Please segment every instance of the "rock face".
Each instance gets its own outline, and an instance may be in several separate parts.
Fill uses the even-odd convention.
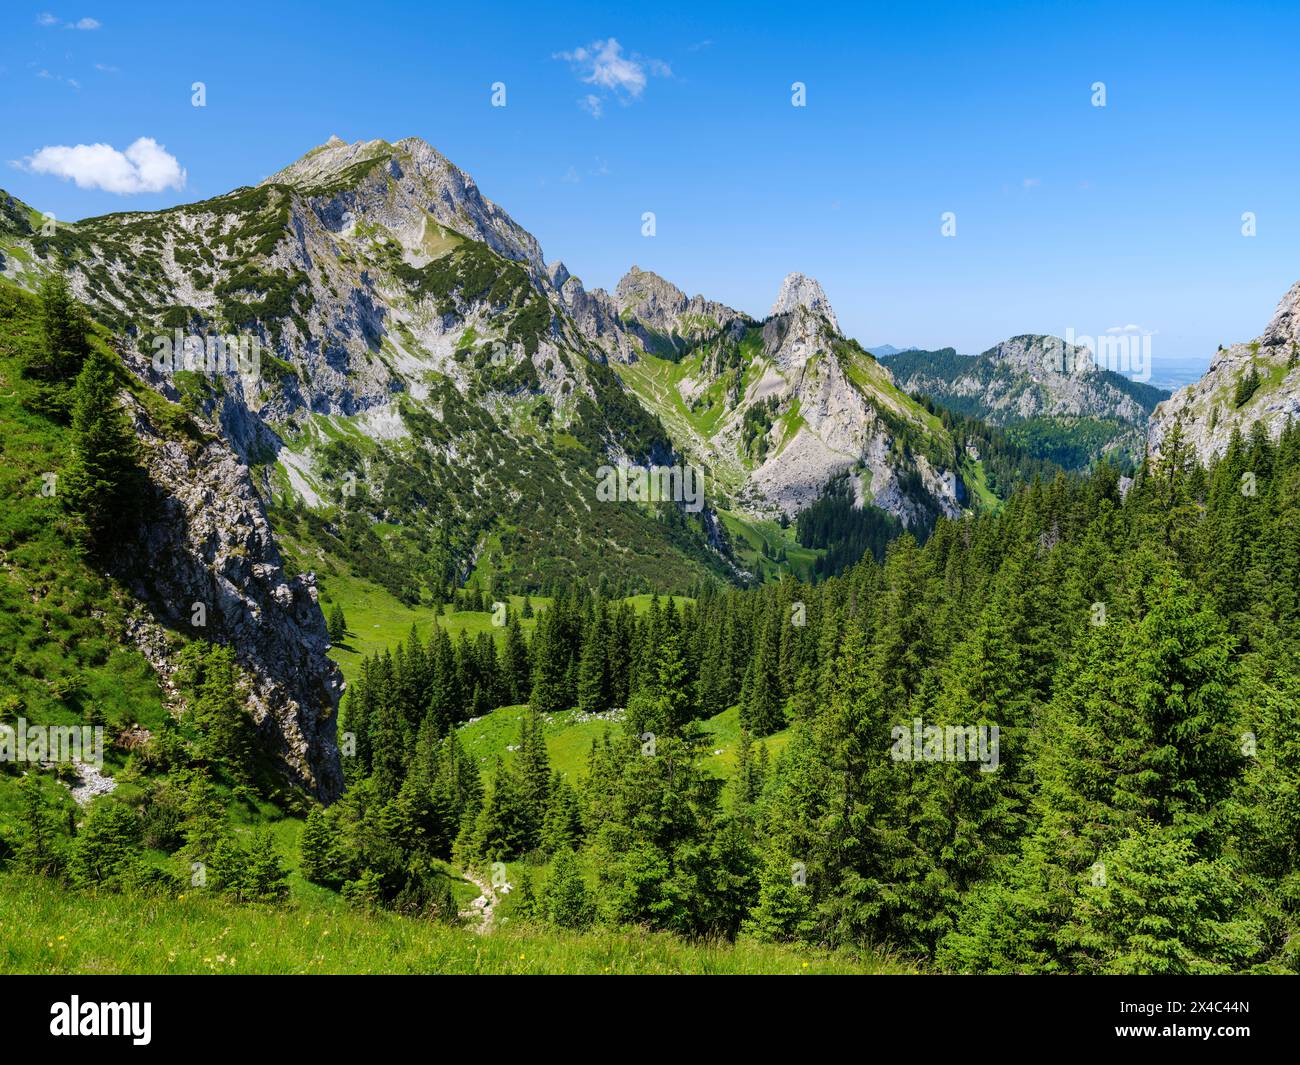
[[[697,418],[683,418],[677,404],[652,383],[638,392],[661,417],[693,460],[713,471],[717,490],[739,509],[757,516],[794,515],[818,499],[830,478],[849,470],[855,477],[857,502],[877,505],[912,527],[922,526],[938,515],[959,515],[966,499],[950,437],[925,418],[922,408],[896,388],[888,372],[871,355],[839,334],[833,309],[817,281],[794,273],[784,281],[772,315],[761,324],[738,314],[721,331],[692,345],[675,389],[681,401]],[[662,329],[688,305],[681,291],[661,279],[634,269],[618,288],[627,305]],[[640,379],[633,373],[628,378],[636,388]]]
[[[1262,334],[1254,341],[1218,349],[1202,379],[1183,388],[1158,406],[1151,417],[1147,440],[1149,454],[1157,457],[1175,423],[1181,424],[1183,439],[1204,465],[1225,453],[1236,430],[1247,437],[1255,425],[1261,423],[1271,438],[1276,439],[1289,419],[1300,419],[1300,282],[1287,291]]]
[[[774,316],[788,314],[801,307],[826,318],[832,330],[838,334],[840,328],[830,304],[819,282],[800,273],[794,272],[786,275],[770,313]]]
[[[653,272],[643,271],[634,265],[618,283],[613,298],[619,319],[627,330],[640,341],[645,350],[658,354],[667,354],[682,351],[693,341],[718,332],[740,317],[740,313],[718,302],[710,301],[699,295],[688,299],[683,291]]]
[[[923,352],[907,352],[889,362],[903,389],[928,394],[940,403],[956,398],[972,401],[986,420],[999,425],[1041,416],[1085,416],[1117,419],[1138,425],[1145,422],[1148,412],[1107,373],[1097,368],[1089,349],[1065,343],[1061,338],[1039,335],[1017,335],[975,357],[952,356],[941,365],[927,366]]]
[[[335,721],[343,677],[327,655],[329,642],[312,575],[288,576],[247,468],[225,441],[214,436],[201,442],[164,436],[138,403],[133,410],[152,497],[145,509],[147,518],[136,540],[124,543],[114,565],[158,623],[171,629],[231,646],[244,675],[246,703],[259,730],[263,747],[278,757],[290,779],[325,803],[334,800],[343,788]],[[166,678],[174,667],[145,625],[139,628],[141,649]],[[146,377],[147,369],[138,363],[133,368]]]
[[[1273,348],[1300,342],[1300,282],[1296,282],[1281,300],[1273,316],[1260,339],[1261,346]]]
[[[375,204],[365,204],[365,215],[372,221],[400,231],[420,222],[422,214],[468,238],[482,242],[502,256],[528,264],[537,277],[544,272],[541,249],[536,239],[497,205],[481,195],[474,180],[421,139],[412,137],[391,144],[381,140],[347,144],[335,137],[261,183],[319,189],[347,176],[349,169],[382,160],[381,172],[393,180],[383,182],[389,195],[383,211]]]

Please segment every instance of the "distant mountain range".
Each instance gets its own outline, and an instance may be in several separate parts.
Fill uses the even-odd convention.
[[[1105,453],[1127,462],[1141,460],[1147,417],[1167,392],[1097,366],[1089,350],[1046,335],[1021,335],[1007,340],[976,356],[961,355],[951,348],[929,351],[910,350],[888,357],[884,362],[901,388],[911,393],[927,395],[941,406],[1007,429],[1011,436],[1037,456],[1051,459],[1068,468],[1081,468]]]

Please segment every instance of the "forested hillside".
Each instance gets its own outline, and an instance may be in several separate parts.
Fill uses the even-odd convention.
[[[256,745],[237,702],[238,676],[220,649],[193,642],[174,681],[186,712],[159,722],[118,771],[119,789],[77,817],[39,778],[12,775],[4,852],[8,867],[92,888],[180,897],[202,867],[204,888],[244,905],[284,896],[395,911],[409,919],[456,921],[467,883],[456,870],[474,870],[499,919],[542,929],[646,928],[681,935],[785,941],[820,950],[884,949],[927,967],[964,972],[1295,972],[1297,855],[1296,640],[1300,570],[1300,431],[1290,427],[1275,445],[1260,430],[1206,471],[1174,439],[1123,495],[1115,468],[1025,484],[1001,512],[940,521],[923,545],[903,534],[841,575],[811,585],[790,579],[748,591],[706,585],[689,601],[651,599],[644,612],[575,584],[539,611],[531,640],[511,608],[498,632],[452,640],[442,624],[366,660],[342,704],[345,795],[326,809],[288,801],[259,766]],[[604,725],[580,772],[556,773],[545,736],[547,719],[570,712]],[[461,739],[468,718],[520,703],[518,740],[488,765],[468,755]],[[731,765],[720,774],[704,764],[712,734],[701,726],[736,708],[741,730]],[[86,373],[74,398],[73,430],[95,410]],[[951,729],[972,737],[965,758],[952,758]],[[8,703],[8,720],[33,704]]]
[[[1276,440],[1260,420],[1203,467],[1174,420],[1154,457],[1120,466],[1027,420],[997,428],[919,394],[910,398],[837,327],[815,282],[787,283],[775,318],[694,337],[685,299],[639,300],[680,361],[643,356],[615,372],[589,350],[568,367],[585,391],[558,427],[531,405],[506,461],[492,397],[460,394],[474,360],[443,352],[463,377],[423,374],[419,404],[395,403],[403,445],[389,447],[340,417],[313,430],[313,489],[240,439],[221,389],[195,374],[157,381],[123,336],[76,300],[60,270],[41,270],[37,295],[0,283],[0,405],[6,510],[0,526],[0,581],[8,654],[0,664],[0,866],[14,891],[111,897],[113,912],[176,907],[195,891],[235,923],[258,924],[268,905],[361,916],[353,934],[394,943],[414,921],[427,941],[501,931],[577,944],[562,964],[589,969],[603,939],[667,935],[645,957],[691,957],[697,943],[727,944],[727,966],[781,966],[806,956],[835,968],[1064,973],[1295,972],[1300,873],[1297,623],[1300,611],[1300,427],[1288,423]],[[849,398],[866,420],[823,421],[824,433],[870,424],[872,461],[849,462],[812,497],[773,517],[684,509],[681,500],[589,502],[581,479],[604,457],[669,449],[656,409],[674,431],[728,408],[738,444],[766,469],[768,441],[800,439],[801,391],[782,392],[782,413],[753,386],[761,379]],[[413,285],[456,272],[453,304],[497,278],[534,283],[491,251],[461,249],[426,262]],[[28,737],[70,727],[100,730],[103,757],[50,757]],[[549,498],[576,518],[540,537],[526,518]],[[715,397],[685,406],[686,372],[723,382]],[[297,405],[275,441],[292,455],[309,418]],[[1019,337],[1003,360],[1037,357]],[[438,492],[465,503],[452,518]]]

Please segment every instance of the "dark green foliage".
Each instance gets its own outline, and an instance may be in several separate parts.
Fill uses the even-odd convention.
[[[95,345],[87,357],[72,393],[72,454],[58,489],[65,506],[84,526],[89,543],[100,549],[134,530],[141,490],[134,431],[119,403],[119,362],[103,346]]]
[[[547,920],[554,926],[569,929],[580,929],[589,925],[593,919],[594,913],[584,881],[572,850],[566,847],[555,856],[554,863],[542,903]]]
[[[330,611],[327,625],[330,638],[335,643],[342,642],[347,636],[347,622],[341,605],[335,603]]]
[[[71,847],[68,866],[69,877],[76,886],[120,886],[128,881],[140,858],[139,850],[142,838],[140,818],[132,808],[107,799],[98,803],[92,808]]]
[[[814,572],[819,576],[832,576],[840,573],[868,555],[879,561],[883,558],[886,545],[902,532],[902,525],[893,515],[869,504],[857,508],[849,473],[834,477],[817,501],[799,513],[796,524],[798,542],[804,546],[826,550],[814,563]]]
[[[1235,408],[1240,408],[1250,401],[1262,382],[1262,377],[1257,368],[1252,364],[1251,368],[1237,380],[1234,388],[1233,403]]]
[[[42,280],[38,294],[40,309],[40,323],[43,343],[28,362],[28,371],[32,376],[49,381],[69,381],[76,378],[89,352],[86,336],[90,326],[83,307],[72,298],[65,275],[57,271],[50,271]]]

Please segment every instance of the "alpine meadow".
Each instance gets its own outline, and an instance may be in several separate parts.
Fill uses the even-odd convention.
[[[1268,171],[1215,174],[1191,159],[1245,149],[1255,127],[1295,120],[1294,12],[1248,4],[1260,67],[1207,103],[1182,64],[1210,63],[1239,8],[1211,4],[1174,44],[1164,4],[1110,11],[1107,31],[1142,41],[1152,69],[1133,74],[1074,11],[1027,6],[828,9],[791,28],[779,10],[544,11],[506,3],[490,35],[473,15],[384,0],[364,14],[342,4],[228,5],[217,11],[107,2],[92,14],[7,10],[0,204],[0,971],[15,974],[822,974],[939,977],[1300,975],[1300,220],[1281,174],[1300,162],[1294,138]],[[54,1037],[110,1034],[93,985],[40,1021]],[[1250,999],[1258,981],[1198,993],[1163,983],[1156,998]],[[148,1042],[164,1004],[111,1034]],[[1049,129],[1078,146],[1043,158]]]

